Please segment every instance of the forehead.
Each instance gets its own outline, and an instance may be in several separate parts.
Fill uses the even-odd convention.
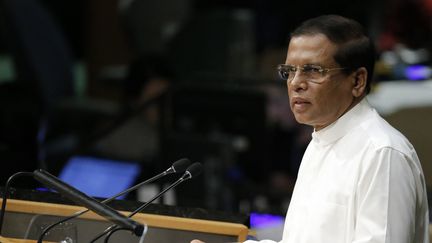
[[[336,45],[329,40],[325,35],[321,34],[316,34],[312,35],[306,35],[296,36],[291,39],[288,48],[287,58],[286,63],[299,65],[308,63],[313,64],[325,64],[334,62],[333,56],[336,50]]]

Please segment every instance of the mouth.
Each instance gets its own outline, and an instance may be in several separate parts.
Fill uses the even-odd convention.
[[[306,101],[294,101],[294,104],[310,104],[310,102]]]
[[[309,106],[311,105],[311,101],[310,103],[308,100],[301,98],[293,98],[292,101],[292,106],[293,110],[298,112],[303,111]]]
[[[304,98],[297,97],[293,97],[291,101],[292,101],[293,104],[303,104],[308,103],[310,104],[311,102]]]

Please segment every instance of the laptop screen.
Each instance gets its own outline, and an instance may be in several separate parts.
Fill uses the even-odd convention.
[[[140,172],[140,167],[138,163],[134,162],[111,160],[87,156],[75,156],[70,158],[60,172],[59,178],[70,185],[90,196],[95,197],[108,198],[132,186],[132,185],[137,178]],[[124,199],[125,195],[118,198]]]

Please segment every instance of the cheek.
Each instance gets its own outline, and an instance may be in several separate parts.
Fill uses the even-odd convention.
[[[345,110],[350,104],[352,100],[352,95],[350,91],[341,87],[333,87],[322,91],[317,97],[317,101],[320,107],[322,114],[327,114],[327,116],[338,116],[345,111]]]
[[[327,90],[319,92],[317,92],[315,94],[314,99],[317,105],[321,106],[323,108],[327,108],[329,105],[330,107],[336,98],[337,100],[335,93],[327,92]]]
[[[344,98],[339,91],[338,88],[330,87],[326,89],[315,90],[317,91],[315,93],[314,91],[314,96],[313,98],[316,105],[316,112],[320,114],[325,117],[334,115],[332,114],[338,111],[340,106],[344,103]]]

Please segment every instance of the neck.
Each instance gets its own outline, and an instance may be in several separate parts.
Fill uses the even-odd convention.
[[[337,120],[345,114],[359,103],[362,101],[365,96],[366,95],[363,95],[359,97],[353,97],[352,101],[348,107],[341,113],[339,117],[331,123],[325,126],[321,127],[314,127],[314,130],[317,131],[321,130],[337,121]]]

